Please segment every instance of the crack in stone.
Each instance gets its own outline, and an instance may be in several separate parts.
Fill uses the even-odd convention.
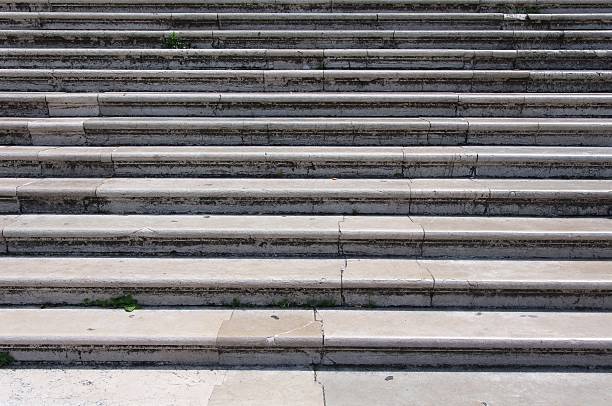
[[[318,384],[321,388],[322,394],[323,406],[327,406],[326,399],[325,387],[324,385],[318,378],[318,372],[316,368],[313,368],[314,380],[314,382]]]
[[[419,266],[423,268],[430,276],[432,280],[432,285],[429,296],[430,297],[430,301],[429,306],[431,307],[435,306],[433,304],[433,302],[436,286],[436,280],[434,275],[431,271],[427,266],[427,265],[423,263],[418,259],[417,258],[416,262]]]
[[[337,248],[337,252],[339,256],[346,259],[346,257],[343,251],[342,244],[341,240],[342,234],[341,224],[346,220],[346,216],[344,215],[343,215],[341,220],[338,221],[338,231]]]
[[[266,339],[267,343],[272,344],[276,344],[275,339],[283,335],[291,333],[301,329],[306,328],[313,324],[317,322],[319,320],[314,320],[309,322],[304,325],[295,328],[282,332],[275,334],[272,336],[267,336]]]

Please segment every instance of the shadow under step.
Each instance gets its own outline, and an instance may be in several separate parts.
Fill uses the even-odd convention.
[[[256,256],[263,257],[286,256],[333,257],[357,256],[388,257],[441,258],[584,259],[612,259],[612,218],[479,217],[359,216],[169,215],[58,215],[39,214],[35,215],[0,215],[0,224],[2,228],[1,255],[94,256],[140,255],[145,256]]]
[[[76,305],[119,302],[128,295],[141,306],[275,306],[280,308],[305,306],[322,307],[398,307],[527,308],[576,310],[581,309],[612,310],[612,276],[609,271],[612,263],[603,261],[515,261],[376,259],[325,259],[149,258],[77,258],[0,257],[0,305]]]

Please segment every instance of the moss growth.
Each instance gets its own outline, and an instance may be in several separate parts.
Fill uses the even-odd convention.
[[[85,299],[82,304],[85,306],[97,307],[117,309],[123,308],[127,312],[131,312],[138,309],[141,309],[141,307],[135,299],[130,295],[125,295],[123,296],[113,297],[109,299],[99,299],[95,300]]]
[[[7,352],[0,352],[0,368],[9,366],[15,362],[15,359]]]

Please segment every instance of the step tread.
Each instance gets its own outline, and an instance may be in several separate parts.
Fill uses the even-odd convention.
[[[50,403],[64,403],[69,399],[82,402],[93,403],[102,401],[109,405],[133,403],[215,406],[247,403],[253,406],[277,406],[291,404],[298,406],[350,405],[359,406],[396,403],[407,404],[477,404],[485,399],[488,404],[536,404],[541,402],[563,406],[586,404],[594,406],[608,406],[612,401],[612,374],[603,372],[539,372],[514,370],[506,371],[405,371],[387,368],[376,371],[360,369],[304,369],[300,370],[285,368],[263,369],[190,369],[180,368],[172,369],[156,368],[115,369],[102,367],[94,369],[47,368],[43,369],[5,369],[0,376],[0,386],[11,388],[0,400],[7,406],[39,403],[43,397]]]
[[[0,257],[0,287],[20,287],[43,288],[78,287],[164,288],[181,290],[187,288],[241,288],[250,289],[283,288],[316,289],[399,288],[430,291],[435,295],[438,290],[471,290],[514,289],[540,291],[565,289],[572,290],[612,290],[612,275],[609,271],[612,261],[544,261],[496,260],[425,260],[403,259],[310,259],[204,258],[75,258],[71,257],[57,258]]]
[[[448,195],[487,199],[488,198],[536,198],[540,197],[557,198],[608,198],[612,200],[612,180],[493,179],[277,179],[161,178],[72,178],[68,179],[58,178],[37,179],[33,178],[0,178],[0,197],[64,196],[81,197],[87,196],[104,198],[133,197],[166,197],[175,196],[190,197],[207,196],[244,197],[255,196],[284,197],[299,196],[317,198],[340,196],[359,198],[405,198],[430,196],[440,198]]]
[[[457,311],[355,310],[238,310],[220,309],[190,310],[141,310],[131,313],[120,310],[72,309],[0,309],[0,319],[5,327],[0,333],[0,345],[29,345],[137,345],[154,347],[192,345],[220,348],[242,347],[367,348],[407,348],[536,349],[563,349],[567,350],[612,349],[612,313]]]
[[[559,239],[570,238],[579,240],[600,239],[612,242],[612,219],[602,218],[464,217],[423,216],[301,216],[203,215],[60,215],[35,214],[31,215],[0,215],[0,224],[4,239],[24,237],[138,237],[192,237],[205,236],[221,238],[244,237],[267,237],[278,238],[299,237],[321,239],[368,239],[377,237],[403,240],[480,238],[519,239],[531,240],[540,238]]]

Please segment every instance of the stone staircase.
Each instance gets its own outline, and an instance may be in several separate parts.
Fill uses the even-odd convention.
[[[612,151],[612,4],[602,0],[214,0],[205,4],[195,0],[0,0],[0,365],[11,368],[0,376],[0,404],[212,404],[372,405],[379,404],[612,404]]]

